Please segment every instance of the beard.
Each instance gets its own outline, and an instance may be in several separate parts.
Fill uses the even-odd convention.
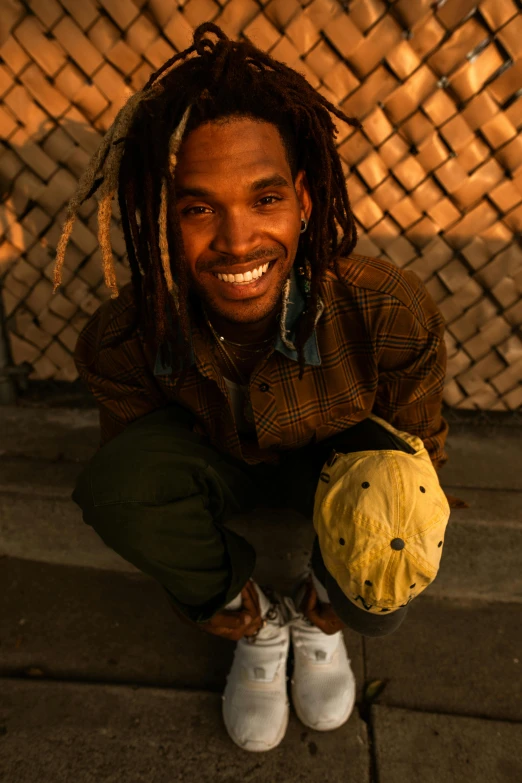
[[[216,277],[213,281],[208,274],[196,279],[190,277],[190,288],[191,296],[201,304],[209,315],[213,315],[230,323],[237,324],[252,325],[271,320],[281,308],[284,287],[291,273],[292,267],[288,268],[282,261],[277,260],[267,273],[270,277],[267,289],[262,293],[243,298],[226,297],[227,290],[222,287],[233,284],[220,282]]]

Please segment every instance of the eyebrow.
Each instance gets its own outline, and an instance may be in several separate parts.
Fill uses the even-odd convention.
[[[279,174],[274,174],[258,179],[251,183],[249,190],[253,193],[269,187],[291,187],[286,178]],[[176,194],[177,201],[187,196],[200,197],[212,197],[213,193],[208,189],[197,187],[184,187],[177,189]]]

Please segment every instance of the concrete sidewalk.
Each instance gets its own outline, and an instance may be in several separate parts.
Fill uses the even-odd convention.
[[[98,415],[95,408],[0,407],[0,616],[0,779],[10,783],[33,783],[35,778],[49,783],[201,781],[261,783],[326,780],[335,783],[469,783],[513,783],[522,779],[522,691],[521,687],[522,593],[520,558],[522,539],[522,428],[478,430],[471,426],[451,427],[447,448],[450,459],[440,475],[443,488],[467,500],[471,509],[452,509],[439,576],[411,606],[407,622],[390,637],[369,640],[346,629],[345,638],[357,682],[357,706],[347,724],[335,732],[314,732],[301,725],[294,713],[283,743],[266,754],[245,753],[230,741],[222,724],[220,697],[235,645],[183,625],[174,617],[161,587],[106,547],[82,518],[80,509],[69,499],[77,475],[98,446]],[[236,518],[232,527],[253,542],[259,556],[255,578],[286,590],[307,564],[313,533],[310,523],[298,515],[271,509]]]

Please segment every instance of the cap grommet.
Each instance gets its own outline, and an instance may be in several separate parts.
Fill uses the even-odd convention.
[[[345,542],[344,538],[340,537],[342,538],[339,538],[339,544],[344,546]]]
[[[439,549],[442,545],[443,543],[443,541],[440,541],[438,545]]]
[[[362,488],[368,488],[370,486],[369,482],[366,481],[361,484]]]
[[[416,587],[416,583],[415,583],[411,585],[410,584],[410,589],[412,589]]]
[[[422,486],[420,486],[420,491],[424,493],[426,492],[426,489]]]
[[[365,580],[365,585],[372,586],[373,586],[371,581],[369,580]]]
[[[398,551],[403,549],[405,545],[405,543],[403,539],[399,538],[396,538],[391,541],[391,548]]]

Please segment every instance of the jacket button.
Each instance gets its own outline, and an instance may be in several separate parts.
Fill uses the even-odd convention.
[[[264,392],[269,391],[270,388],[268,384],[264,383],[261,383],[259,387],[260,391]]]

